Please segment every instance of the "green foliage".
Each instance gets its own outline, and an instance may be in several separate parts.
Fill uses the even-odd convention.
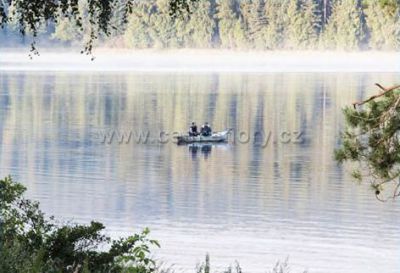
[[[217,15],[219,31],[219,37],[220,43],[223,48],[235,48],[236,46],[234,34],[233,30],[235,26],[238,19],[236,12],[236,4],[234,0],[226,0],[224,1],[220,1],[217,10]]]
[[[353,177],[359,181],[364,181],[366,180],[370,182],[378,198],[383,199],[380,195],[385,186],[391,187],[392,191],[391,197],[396,199],[400,194],[400,183],[399,179],[400,173],[400,95],[395,91],[387,93],[379,99],[371,100],[365,107],[357,109],[350,107],[345,108],[343,112],[345,117],[346,124],[346,128],[341,137],[341,145],[335,152],[335,158],[339,163],[343,163],[347,161],[358,163],[358,167],[352,173]]]
[[[165,18],[165,10],[159,7],[159,1],[150,0],[146,3],[154,3],[156,8],[152,9],[151,17],[153,21],[157,21],[156,32],[152,39],[161,41],[149,47],[173,47],[170,42],[165,42],[164,33],[168,33],[168,40],[176,40],[175,47],[194,47],[198,48],[213,47],[232,49],[313,49],[317,48],[355,50],[370,47],[378,49],[395,49],[400,38],[396,14],[391,15],[387,12],[386,20],[376,19],[369,14],[373,12],[383,12],[387,9],[376,3],[369,5],[362,5],[360,1],[343,0],[333,1],[327,1],[326,9],[330,11],[327,23],[323,21],[324,6],[317,0],[272,0],[268,1],[262,0],[227,0],[211,1],[201,0],[194,2],[188,2],[189,11],[183,10],[179,18],[167,20],[158,18]],[[141,33],[152,33],[154,25],[146,23],[146,17],[142,16],[142,20],[146,27],[134,25],[128,27],[128,32],[133,32],[138,36],[138,40],[145,39],[140,37]],[[139,8],[141,4],[135,4],[134,9]],[[143,47],[137,44],[130,47]],[[388,26],[383,33],[384,24]]]
[[[124,36],[125,43],[128,47],[141,48],[148,48],[153,46],[154,42],[150,34],[151,22],[150,18],[152,14],[151,11],[153,7],[152,3],[148,2],[141,1],[141,2],[135,5],[135,8],[132,13],[128,19],[127,29]]]
[[[6,0],[0,2],[0,26],[2,27],[12,22],[16,23],[19,32],[23,36],[28,33],[32,35],[31,52],[34,54],[38,54],[35,44],[40,29],[53,22],[57,22],[65,18],[69,18],[75,29],[83,32],[83,16],[79,11],[79,0],[62,1],[54,0],[39,1],[23,0]],[[89,20],[84,24],[88,24],[90,31],[89,39],[85,45],[84,52],[90,54],[93,47],[93,42],[97,39],[99,32],[110,36],[110,22],[113,6],[116,0],[107,1],[91,0],[87,0],[88,8],[86,16]],[[132,4],[132,0],[126,0],[125,5],[125,16],[130,12]],[[126,16],[121,20],[124,21]]]
[[[322,14],[319,8],[319,4],[312,0],[311,1],[307,1],[303,3],[300,7],[300,12],[301,16],[299,19],[297,33],[293,35],[297,38],[297,48],[304,49],[315,49],[318,44],[318,36],[320,31],[322,27]]]
[[[35,45],[38,34],[48,32],[52,38],[73,45],[77,42],[84,42],[85,46],[83,53],[91,53],[95,40],[100,39],[99,44],[116,47],[139,48],[180,48],[185,47],[198,48],[255,49],[261,50],[270,49],[327,49],[354,50],[371,48],[381,50],[396,50],[400,48],[400,9],[398,0],[381,0],[377,1],[353,0],[320,1],[316,0],[186,0],[115,0],[109,1],[87,0],[61,0],[44,1],[42,6],[39,1],[17,0],[0,1],[0,24],[33,37],[32,52],[37,53]],[[26,12],[33,7],[34,12]]]
[[[128,23],[128,15],[132,13],[133,0],[111,0],[107,1],[99,0],[42,0],[38,1],[24,0],[4,0],[0,2],[0,27],[3,27],[14,22],[19,32],[23,36],[30,33],[32,37],[31,52],[36,55],[39,54],[36,48],[36,39],[41,29],[45,28],[50,24],[65,24],[66,18],[76,31],[84,35],[87,29],[89,33],[82,53],[91,54],[94,42],[102,35],[110,37],[115,31]],[[169,14],[174,17],[184,12],[190,12],[188,3],[195,0],[169,0]],[[59,30],[55,36],[64,39],[68,39]],[[79,7],[82,3],[87,6],[86,12],[81,12]]]
[[[182,43],[178,39],[177,31],[182,29],[182,27],[177,25],[177,22],[185,21],[186,19],[182,16],[174,18],[169,15],[169,0],[159,0],[156,2],[157,12],[156,16],[150,16],[151,24],[150,22],[151,27],[149,33],[154,42],[154,47],[159,48],[171,48],[178,47]],[[131,30],[134,28],[130,27],[127,29]]]
[[[53,218],[46,219],[44,215],[40,210],[38,203],[22,198],[26,189],[21,184],[13,182],[10,176],[0,181],[0,209],[1,213],[0,232],[0,272],[87,272],[130,272],[143,273],[154,272],[156,268],[155,261],[150,258],[150,246],[159,246],[157,241],[148,239],[149,230],[145,229],[141,234],[136,234],[128,238],[113,240],[103,234],[104,226],[98,222],[92,222],[88,225],[65,225],[59,226],[55,224]],[[108,251],[102,250],[108,248]]]
[[[380,7],[380,8],[384,10],[390,14],[394,15],[397,11],[398,13],[399,6],[400,4],[398,0],[379,0],[377,1]]]
[[[190,15],[189,20],[186,26],[186,32],[188,37],[186,43],[185,41],[186,46],[190,47],[201,48],[211,47],[216,27],[216,23],[214,19],[214,9],[212,9],[212,5],[211,1],[207,0],[200,0],[191,4],[191,9],[192,11]]]
[[[286,11],[288,16],[286,18],[284,28],[286,33],[285,34],[286,39],[285,44],[290,48],[297,48],[300,42],[299,39],[301,39],[299,34],[302,31],[301,26],[302,20],[302,15],[300,9],[300,1],[296,0],[292,0],[294,1],[288,1]]]
[[[234,27],[233,32],[233,36],[235,40],[235,43],[238,48],[246,49],[249,45],[248,46],[248,41],[247,36],[245,30],[245,22],[242,20],[244,19],[238,19],[235,24]]]
[[[387,1],[370,1],[365,10],[367,16],[366,18],[367,24],[370,30],[369,46],[374,49],[396,50],[400,49],[400,10],[398,5],[393,1]]]
[[[191,5],[192,3],[198,1],[196,0],[172,0],[174,1],[169,1],[169,6],[170,16],[174,17],[178,17],[192,12]]]
[[[265,8],[267,24],[264,32],[266,43],[266,49],[278,49],[284,47],[285,33],[285,28],[287,20],[286,19],[287,1],[266,1]]]
[[[328,22],[324,35],[324,39],[325,47],[333,49],[339,49],[352,50],[362,48],[366,42],[366,31],[365,16],[360,1],[348,0],[339,0],[333,5],[332,14]]]

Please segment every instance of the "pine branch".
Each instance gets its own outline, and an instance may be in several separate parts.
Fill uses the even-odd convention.
[[[400,85],[397,85],[389,88],[385,88],[381,85],[377,83],[375,85],[379,87],[379,88],[383,90],[380,94],[371,96],[371,97],[363,101],[360,101],[352,103],[352,104],[355,110],[356,108],[356,106],[360,106],[368,102],[385,95],[386,94],[395,90],[399,88],[400,88]]]

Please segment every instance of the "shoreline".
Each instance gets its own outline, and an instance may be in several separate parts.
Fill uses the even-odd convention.
[[[33,60],[29,59],[29,51],[14,51],[0,49],[0,71],[89,71],[120,72],[187,72],[191,73],[212,72],[242,72],[257,73],[280,72],[400,72],[400,52],[387,52],[373,51],[351,52],[325,51],[249,51],[207,50],[182,49],[176,50],[127,50],[98,48],[93,53],[95,59],[91,61],[92,56],[80,54],[79,51],[58,51],[42,49],[39,56],[33,56]]]

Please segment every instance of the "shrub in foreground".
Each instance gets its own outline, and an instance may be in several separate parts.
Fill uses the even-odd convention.
[[[39,208],[39,203],[26,199],[22,196],[26,190],[24,186],[13,181],[11,177],[0,180],[0,272],[72,272],[76,273],[83,272],[124,272],[143,273],[154,272],[156,268],[155,261],[150,258],[150,246],[159,246],[158,242],[148,238],[149,230],[145,229],[142,233],[125,238],[114,240],[103,234],[104,227],[102,223],[92,221],[89,225],[57,225],[52,217],[46,219],[44,214]]]

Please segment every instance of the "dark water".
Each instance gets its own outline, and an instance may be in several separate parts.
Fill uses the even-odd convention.
[[[28,195],[40,201],[45,212],[67,220],[85,223],[94,218],[106,223],[110,234],[117,236],[135,232],[146,226],[150,227],[153,236],[161,241],[162,249],[155,254],[157,258],[190,272],[206,253],[210,253],[213,265],[220,269],[238,260],[247,272],[266,272],[276,260],[288,258],[293,269],[307,269],[311,272],[386,272],[399,272],[400,264],[399,203],[378,203],[367,185],[356,185],[349,177],[347,169],[338,167],[332,158],[342,124],[341,107],[376,91],[372,83],[379,82],[388,85],[400,82],[399,74],[336,73],[214,74],[145,73],[141,74],[115,73],[88,73],[0,72],[0,176],[10,174],[29,187]],[[171,142],[160,144],[159,132],[185,132],[191,120],[210,122],[215,130],[233,128],[235,133],[229,144],[209,146],[178,146]],[[132,133],[131,140],[119,144],[118,138],[102,143],[103,138],[111,132]],[[143,132],[151,134],[146,144],[137,144],[136,136]],[[264,132],[255,140],[253,135],[257,132]]]

